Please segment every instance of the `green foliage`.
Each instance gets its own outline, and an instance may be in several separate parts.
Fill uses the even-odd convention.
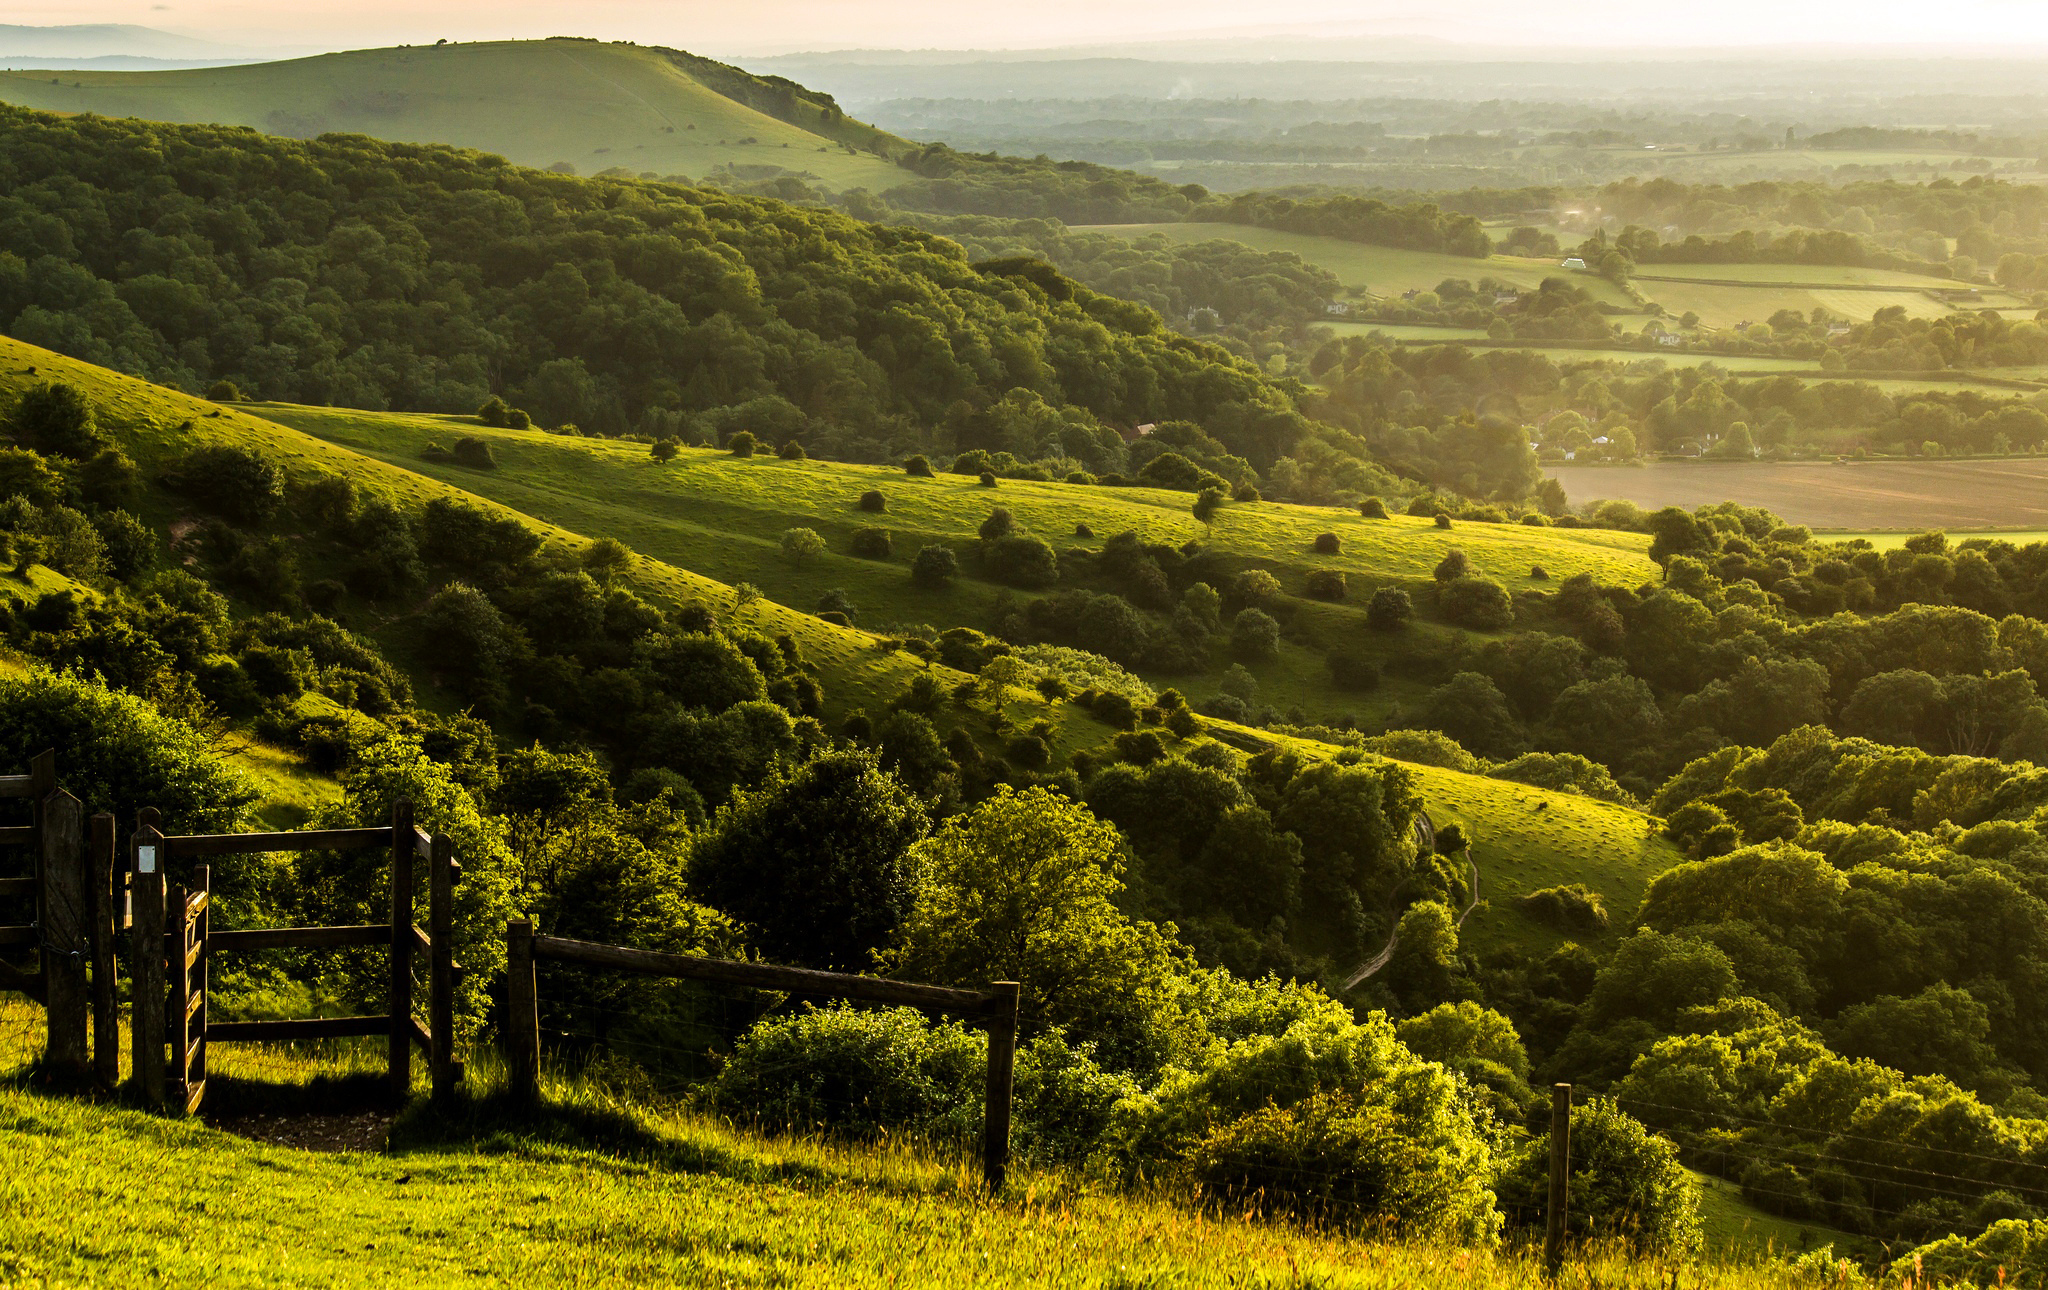
[[[219,446],[198,449],[184,457],[177,467],[177,487],[202,505],[241,524],[258,527],[270,521],[284,504],[283,476],[276,466],[257,453],[234,447]]]
[[[40,454],[82,460],[92,457],[103,446],[91,401],[83,391],[65,382],[45,382],[27,390],[7,413],[3,429],[25,448]]]
[[[1439,585],[1438,604],[1446,619],[1461,626],[1483,631],[1500,630],[1512,625],[1515,617],[1513,604],[1504,586],[1487,578],[1462,577]]]
[[[920,549],[912,564],[911,578],[918,586],[929,589],[938,589],[949,585],[957,574],[958,558],[950,547],[940,544],[928,544]]]
[[[1561,931],[1595,936],[1608,928],[1609,918],[1600,894],[1580,883],[1538,889],[1519,898],[1519,907],[1531,916]]]
[[[841,971],[866,969],[909,914],[918,895],[918,869],[911,852],[930,827],[924,805],[866,752],[828,752],[761,786],[738,791],[697,846],[690,862],[691,881],[703,898],[750,928],[750,941],[771,960]]]
[[[1608,1099],[1600,1099],[1572,1108],[1568,1184],[1572,1201],[1567,1213],[1567,1237],[1577,1244],[1617,1238],[1640,1250],[1687,1256],[1700,1246],[1699,1192],[1684,1170],[1671,1143],[1652,1134]],[[1528,1232],[1542,1228],[1547,1204],[1549,1143],[1539,1138],[1512,1159],[1497,1185],[1501,1205],[1515,1225]]]
[[[1247,608],[1240,611],[1233,619],[1230,632],[1230,649],[1235,657],[1246,662],[1259,662],[1269,660],[1277,655],[1279,648],[1279,625],[1272,616],[1257,608]]]

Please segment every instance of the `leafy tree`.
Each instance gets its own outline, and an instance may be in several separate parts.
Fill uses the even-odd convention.
[[[734,433],[727,440],[725,445],[731,456],[742,458],[750,458],[755,454],[758,444],[756,437],[749,431],[742,430]]]
[[[6,415],[5,431],[25,448],[44,455],[65,457],[80,461],[90,458],[103,447],[92,402],[82,390],[66,382],[43,382],[28,389]]]
[[[795,527],[784,531],[779,542],[783,556],[795,563],[801,564],[816,556],[824,553],[827,548],[824,540],[813,528]]]
[[[1570,1119],[1570,1152],[1568,1182],[1572,1203],[1566,1215],[1566,1234],[1576,1245],[1603,1240],[1622,1240],[1638,1250],[1688,1255],[1702,1242],[1698,1191],[1681,1164],[1676,1149],[1604,1098],[1574,1107]],[[1516,1227],[1532,1232],[1543,1226],[1548,1202],[1548,1144],[1540,1138],[1515,1156],[1496,1186],[1502,1208]]]
[[[1113,903],[1124,885],[1118,832],[1072,801],[1048,789],[998,786],[993,796],[948,822],[918,849],[928,882],[888,961],[900,975],[944,984],[975,985],[1006,979],[1021,983],[1023,1014],[1031,1028],[1064,1024],[1074,1036],[1122,1036],[1125,1044],[1164,988],[1172,963],[1169,941],[1152,924],[1128,920]]]
[[[1412,602],[1406,590],[1394,587],[1377,588],[1368,606],[1366,618],[1368,626],[1373,630],[1383,632],[1397,631],[1406,626],[1413,616]]]
[[[1317,554],[1332,555],[1339,554],[1341,549],[1340,539],[1335,533],[1325,532],[1318,535],[1313,542],[1313,549]]]
[[[893,551],[893,539],[889,530],[873,526],[863,526],[856,529],[851,536],[849,550],[857,557],[881,560],[890,558]]]
[[[868,490],[862,493],[858,503],[859,509],[864,512],[877,513],[886,511],[887,507],[886,497],[878,490]]]
[[[674,460],[679,455],[679,446],[676,440],[669,438],[657,439],[651,446],[650,451],[651,458],[658,463],[667,463]]]
[[[1279,646],[1279,625],[1272,616],[1257,608],[1245,608],[1233,618],[1230,635],[1232,653],[1241,660],[1249,662],[1265,661],[1277,657]]]
[[[889,943],[918,896],[918,871],[910,853],[929,828],[929,816],[920,801],[865,751],[836,751],[823,754],[758,789],[738,791],[692,854],[690,877],[704,899],[750,927],[750,940],[773,960],[842,971],[868,968],[874,953]]]
[[[217,513],[252,527],[268,523],[284,505],[283,475],[277,467],[259,454],[231,446],[216,446],[199,449],[187,454],[176,469],[179,488]]]
[[[1017,531],[1014,518],[1009,510],[1003,507],[995,507],[979,527],[979,536],[986,543],[1012,536]]]
[[[1525,738],[1503,695],[1488,676],[1475,672],[1460,672],[1430,693],[1417,723],[1425,728],[1439,730],[1478,755],[1495,758],[1513,755],[1525,746]]]
[[[905,461],[905,473],[913,477],[929,478],[933,477],[933,471],[929,461],[923,454],[914,454]]]
[[[1466,577],[1439,585],[1439,604],[1446,618],[1459,625],[1482,631],[1500,630],[1512,625],[1514,621],[1513,604],[1504,586],[1489,579]]]

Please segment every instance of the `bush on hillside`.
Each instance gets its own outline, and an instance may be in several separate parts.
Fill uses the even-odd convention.
[[[1306,582],[1305,591],[1310,598],[1328,601],[1341,601],[1346,598],[1347,586],[1345,574],[1340,570],[1318,570],[1310,573]]]
[[[1464,577],[1439,586],[1439,605],[1446,618],[1453,623],[1476,630],[1488,631],[1504,629],[1512,625],[1515,617],[1512,601],[1503,585],[1488,579],[1473,577]]]
[[[1381,670],[1374,659],[1354,646],[1342,645],[1331,650],[1326,657],[1326,665],[1333,684],[1339,689],[1354,692],[1369,691],[1378,688],[1382,680]]]
[[[751,432],[742,430],[734,433],[727,439],[725,447],[733,457],[750,458],[754,455],[758,445],[757,439]]]
[[[982,557],[986,570],[992,578],[1023,589],[1038,589],[1055,585],[1059,579],[1059,563],[1055,551],[1043,540],[1027,535],[1012,535],[984,542]]]
[[[782,444],[778,450],[777,457],[783,460],[805,460],[807,455],[801,441],[794,439],[790,439]]]
[[[1388,519],[1389,515],[1383,500],[1376,496],[1366,498],[1359,503],[1361,517],[1373,519]]]
[[[284,477],[276,466],[259,454],[232,446],[214,446],[196,450],[186,455],[175,470],[173,485],[208,509],[245,526],[261,526],[274,517],[284,504]]]
[[[1579,882],[1535,890],[1520,898],[1517,904],[1528,915],[1557,930],[1590,935],[1605,931],[1610,923],[1601,894]]]
[[[917,585],[930,589],[941,588],[951,583],[958,571],[958,558],[950,547],[932,543],[920,549],[912,565],[911,578]]]
[[[993,488],[997,487],[997,478],[993,473],[985,471],[978,476],[978,485],[985,488]]]
[[[1436,528],[1447,530],[1453,528],[1453,522],[1449,513],[1437,512],[1434,516],[1434,524]]]
[[[680,449],[677,441],[671,438],[663,438],[656,441],[651,445],[650,452],[652,459],[659,463],[666,463],[675,459],[679,454]]]
[[[1701,1242],[1697,1189],[1681,1165],[1675,1148],[1604,1098],[1574,1107],[1570,1119],[1569,1189],[1572,1200],[1567,1213],[1567,1237],[1575,1244],[1617,1239],[1640,1251],[1690,1255]],[[1543,1230],[1548,1194],[1548,1141],[1538,1137],[1514,1157],[1494,1188],[1511,1226],[1535,1235]]]
[[[858,506],[861,511],[871,513],[878,513],[885,512],[887,508],[887,502],[885,496],[878,490],[868,490],[861,495]]]
[[[205,396],[209,401],[220,402],[241,402],[247,400],[247,395],[231,380],[222,379],[212,382],[207,388]]]
[[[856,557],[881,560],[890,558],[893,551],[893,538],[889,530],[874,526],[863,526],[856,529],[851,536],[849,550]]]
[[[1386,632],[1397,631],[1406,626],[1413,616],[1412,600],[1404,589],[1382,586],[1375,591],[1368,606],[1366,618],[1368,627],[1375,631]]]
[[[6,415],[5,431],[24,447],[40,454],[83,460],[91,457],[103,447],[91,399],[77,387],[65,382],[45,382],[29,388]]]
[[[1239,612],[1233,620],[1230,633],[1231,652],[1240,660],[1250,662],[1269,660],[1277,656],[1279,647],[1279,624],[1270,615],[1256,608],[1248,608]]]
[[[930,478],[934,477],[934,473],[928,458],[922,454],[914,454],[905,461],[904,466],[906,474],[913,477]]]

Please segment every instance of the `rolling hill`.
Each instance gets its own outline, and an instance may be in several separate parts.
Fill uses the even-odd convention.
[[[915,592],[906,576],[907,549],[926,539],[968,544],[992,494],[963,478],[912,479],[890,468],[733,457],[697,449],[662,467],[635,444],[481,428],[473,418],[440,418],[273,405],[219,405],[8,339],[0,339],[0,402],[40,380],[64,379],[90,394],[104,429],[151,475],[200,445],[230,444],[258,451],[292,474],[332,471],[411,510],[437,497],[468,501],[521,519],[555,545],[576,549],[596,537],[617,537],[638,552],[628,576],[639,592],[658,602],[734,604],[733,583],[753,581],[766,595],[746,611],[763,630],[792,634],[824,685],[827,720],[887,703],[927,666],[860,629],[837,626],[802,610],[826,587],[843,587],[879,621],[894,614],[944,627],[983,623],[1000,590],[970,577],[939,593]],[[1484,904],[1467,927],[1471,944],[1549,947],[1562,937],[1516,910],[1513,898],[1537,888],[1578,881],[1600,890],[1612,911],[1632,911],[1650,877],[1681,858],[1644,814],[1620,806],[1431,766],[1413,765],[1426,807],[1439,822],[1457,821],[1479,842]],[[1649,567],[1640,535],[1468,523],[1447,534],[1420,520],[1366,521],[1351,513],[1260,503],[1227,507],[1216,540],[1245,563],[1276,570],[1292,590],[1299,583],[1311,534],[1328,528],[1345,536],[1345,555],[1326,558],[1364,577],[1423,580],[1449,544],[1461,544],[1478,566],[1522,586],[1532,557],[1562,573],[1584,569],[1614,580],[1640,580]],[[1051,536],[1088,521],[1105,535],[1129,526],[1181,540],[1198,532],[1180,493],[1005,481],[993,496]],[[1017,693],[1009,703],[1020,723],[1049,719],[1056,759],[1106,743],[1115,732],[1076,706]],[[1296,644],[1256,671],[1269,703],[1328,692],[1318,655]],[[402,665],[417,647],[407,614],[349,601],[340,612]],[[502,464],[486,472],[422,461],[419,448],[459,434],[487,436]],[[863,518],[883,518],[905,538],[891,563],[843,557],[844,537]],[[832,551],[797,565],[781,556],[777,535],[795,521],[818,528]],[[1286,745],[1308,756],[1330,756],[1331,746],[1218,724],[1234,743]],[[184,515],[178,498],[152,489],[143,517],[160,532]],[[451,711],[462,702],[415,669],[423,703]],[[867,488],[886,489],[891,512],[867,517],[854,504]],[[1417,626],[1415,649],[1438,649],[1456,630]],[[1303,604],[1302,615],[1357,616],[1355,608]],[[1212,680],[1157,677],[1204,695]],[[929,667],[948,687],[967,677],[935,662]],[[59,586],[45,570],[32,570],[39,591]],[[300,783],[291,795],[308,800],[320,793]],[[1306,630],[1332,631],[1331,623],[1312,620]]]
[[[440,143],[488,151],[536,168],[566,163],[582,175],[609,171],[700,179],[723,167],[743,178],[806,175],[830,188],[887,187],[905,175],[886,158],[909,144],[846,117],[824,97],[670,49],[562,38],[363,50],[262,64],[155,72],[0,73],[0,100],[36,109],[175,122],[241,125],[273,134],[305,138],[331,132],[363,134],[395,142]]]

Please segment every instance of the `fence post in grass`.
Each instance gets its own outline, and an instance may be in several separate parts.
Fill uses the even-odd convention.
[[[1552,1112],[1550,1139],[1548,1203],[1546,1215],[1545,1266],[1547,1275],[1554,1279],[1561,1268],[1564,1250],[1568,1196],[1569,1139],[1572,1085],[1563,1083],[1553,1085]]]
[[[186,1113],[190,1098],[189,1070],[191,1001],[191,980],[186,947],[190,932],[190,891],[183,883],[167,886],[165,900],[167,979],[166,1023],[170,1056],[165,1081],[165,1103],[179,1114]]]
[[[58,788],[40,800],[36,808],[40,818],[39,893],[40,949],[45,987],[47,1038],[44,1069],[47,1077],[58,1083],[83,1084],[91,1072],[87,1037],[92,1003],[87,976],[92,900],[87,874],[83,806],[74,796]]]
[[[990,989],[990,1010],[986,1023],[988,1037],[983,1154],[984,1180],[991,1194],[1000,1193],[1004,1186],[1009,1156],[1015,1054],[1018,1024],[1019,984],[1015,982],[994,982]]]
[[[115,943],[119,928],[119,904],[114,893],[116,837],[115,818],[102,812],[91,817],[85,875],[91,893],[90,934],[92,1002],[92,1060],[95,1084],[103,1091],[111,1091],[119,1080],[118,1010],[115,989]]]
[[[388,1046],[390,1096],[401,1104],[409,1095],[411,1083],[412,997],[413,859],[416,847],[411,800],[401,798],[392,805],[391,882],[388,1012],[390,1028]]]
[[[430,840],[429,877],[430,970],[429,993],[430,1063],[433,1100],[438,1105],[445,1105],[455,1089],[453,999],[454,982],[452,928],[452,906],[454,865],[452,841],[444,834],[436,833]]]
[[[147,808],[140,813],[140,825],[132,839],[131,1026],[132,1069],[135,1086],[146,1106],[159,1107],[163,1104],[166,1032],[165,917],[162,834],[156,829],[157,811]]]
[[[506,927],[507,957],[507,1004],[504,1035],[510,1092],[517,1100],[530,1103],[538,1099],[539,1053],[537,993],[533,952],[533,923],[529,920],[509,920]]]

